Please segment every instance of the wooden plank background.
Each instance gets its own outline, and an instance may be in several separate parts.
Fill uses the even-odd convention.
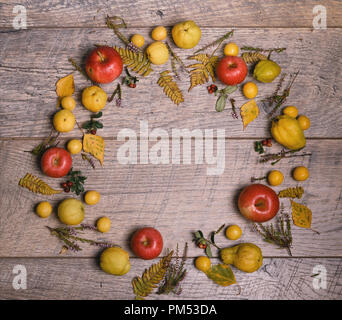
[[[135,257],[129,248],[129,238],[134,230],[142,226],[155,226],[164,235],[165,247],[174,248],[177,243],[190,243],[187,264],[188,273],[180,296],[150,296],[154,299],[341,299],[342,220],[341,215],[342,173],[342,118],[341,113],[342,69],[342,3],[338,1],[171,1],[95,1],[91,2],[29,1],[20,3],[27,8],[28,29],[19,31],[12,29],[13,9],[18,1],[0,2],[0,212],[0,299],[133,299],[130,280],[151,264]],[[300,112],[310,117],[312,126],[306,133],[308,140],[306,151],[312,153],[311,157],[284,159],[275,166],[285,174],[284,184],[274,190],[296,185],[290,171],[299,164],[309,167],[310,178],[302,184],[306,192],[302,200],[313,210],[312,228],[320,233],[293,227],[294,246],[292,259],[286,252],[266,243],[252,231],[252,226],[237,212],[236,201],[239,190],[249,183],[252,176],[261,177],[273,168],[268,164],[261,164],[253,148],[254,140],[269,136],[269,123],[262,108],[259,118],[243,132],[241,121],[231,119],[229,107],[222,114],[214,111],[215,97],[208,95],[203,85],[187,93],[189,82],[184,73],[180,83],[185,95],[185,103],[175,107],[156,85],[158,75],[165,67],[153,67],[155,72],[148,77],[140,80],[136,89],[123,88],[123,109],[110,104],[104,110],[102,135],[106,142],[105,167],[94,170],[77,155],[73,157],[73,164],[87,175],[86,189],[97,189],[102,195],[99,205],[86,207],[86,222],[93,223],[99,216],[108,215],[112,221],[112,230],[106,235],[87,233],[88,237],[115,242],[128,250],[131,256],[132,270],[124,277],[114,277],[101,272],[97,261],[100,249],[83,244],[81,253],[60,255],[61,242],[50,236],[45,226],[58,226],[56,214],[45,220],[40,219],[33,213],[35,205],[43,198],[17,186],[18,181],[27,171],[43,178],[36,160],[27,152],[50,133],[52,116],[56,110],[55,81],[74,70],[67,60],[73,56],[81,65],[95,43],[122,45],[111,30],[104,28],[105,14],[123,16],[129,26],[125,34],[141,33],[149,43],[152,27],[161,24],[169,27],[181,20],[193,18],[202,28],[202,37],[199,46],[205,45],[231,29],[235,29],[233,40],[240,46],[287,47],[286,51],[272,56],[287,74],[301,70],[287,103],[297,105]],[[207,176],[207,164],[180,164],[154,165],[150,164],[122,165],[117,161],[117,151],[122,143],[115,138],[122,128],[131,128],[139,134],[140,121],[147,121],[150,129],[163,128],[170,134],[173,129],[225,129],[225,172],[219,176]],[[199,229],[208,233],[223,224],[240,224],[244,234],[238,242],[254,242],[262,248],[265,258],[263,267],[256,273],[246,274],[234,269],[241,291],[235,286],[222,288],[215,285],[193,266],[194,258],[203,252],[191,244],[191,233]],[[12,288],[13,267],[18,264],[25,265],[28,271],[28,289],[16,291]],[[317,4],[327,8],[327,30],[312,30],[313,8]],[[326,266],[328,281],[327,289],[315,290],[312,285],[313,268],[319,264]],[[277,83],[265,85],[259,83],[258,103],[274,91]],[[76,98],[89,83],[75,71]],[[75,114],[80,124],[89,118],[89,113],[78,103]],[[62,135],[61,146],[72,137],[82,137],[76,127],[72,132]],[[219,234],[216,242],[222,247],[236,244]],[[56,207],[66,194],[45,197]],[[168,41],[184,61],[194,50],[179,50]],[[246,100],[239,91],[234,94],[237,105],[242,105]],[[45,181],[57,189],[60,181],[44,177]],[[116,85],[103,85],[109,95]],[[284,200],[285,207],[289,210],[289,200]],[[279,151],[281,147],[275,146],[272,151]]]

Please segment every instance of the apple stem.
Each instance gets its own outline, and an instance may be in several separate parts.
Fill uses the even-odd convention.
[[[101,62],[104,62],[105,61],[105,57],[101,54],[102,53],[97,50],[97,53],[100,58]]]

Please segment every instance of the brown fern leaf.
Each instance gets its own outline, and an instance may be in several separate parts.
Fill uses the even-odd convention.
[[[160,77],[157,82],[159,86],[163,88],[164,93],[176,104],[179,105],[179,103],[183,102],[184,100],[182,92],[179,88],[177,84],[173,79],[171,75],[169,75],[170,72],[171,71],[167,70],[161,73],[160,72]]]
[[[241,58],[248,64],[250,64],[258,62],[263,60],[267,60],[267,57],[263,54],[259,52],[243,52]]]
[[[144,76],[144,77],[148,75],[153,71],[151,67],[151,63],[148,58],[146,54],[141,52],[135,52],[127,48],[122,48],[115,46],[114,47],[114,48],[119,54],[124,64],[130,69],[140,75]]]
[[[203,84],[209,81],[209,75],[212,79],[214,83],[215,82],[215,78],[214,71],[218,62],[218,57],[216,56],[211,56],[207,54],[197,54],[197,55],[189,57],[189,59],[191,59],[199,61],[201,63],[197,63],[187,66],[187,68],[191,68],[190,73],[190,86],[188,90],[189,91],[196,86],[199,85]]]
[[[27,173],[23,179],[22,177],[19,181],[19,186],[26,188],[35,193],[39,193],[44,195],[48,195],[57,194],[63,192],[60,190],[56,190],[52,188],[46,183],[37,177],[29,173]]]
[[[160,259],[158,263],[152,265],[149,269],[145,269],[144,273],[143,273],[142,277],[135,277],[132,281],[132,285],[135,296],[136,295],[135,299],[142,300],[149,295],[152,291],[163,279],[170,263],[173,254],[172,250],[168,255]]]
[[[280,191],[278,194],[279,198],[296,198],[300,199],[302,196],[304,192],[304,191],[303,187],[297,186],[298,187],[291,188],[291,187]]]

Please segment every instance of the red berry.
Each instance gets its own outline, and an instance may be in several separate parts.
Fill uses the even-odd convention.
[[[69,181],[67,181],[67,185],[68,187],[72,187],[73,186],[73,182]]]
[[[67,188],[64,188],[64,192],[69,193],[70,192],[70,188],[69,187],[65,187]]]
[[[64,189],[68,187],[68,184],[65,182],[61,184],[62,188],[64,188]]]
[[[90,129],[90,133],[94,135],[96,135],[96,129],[92,129],[91,131]]]
[[[129,87],[134,88],[136,88],[136,84],[135,83],[131,83],[130,82]]]

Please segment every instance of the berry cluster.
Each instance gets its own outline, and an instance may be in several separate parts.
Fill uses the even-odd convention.
[[[209,94],[215,93],[217,90],[218,89],[216,85],[212,84],[211,85],[207,87]]]
[[[61,185],[64,190],[64,192],[68,193],[69,191],[70,193],[70,189],[73,185],[73,182],[69,181],[62,183]]]
[[[271,138],[267,138],[267,139],[262,140],[262,142],[261,142],[263,146],[270,147],[272,147],[272,143]]]

